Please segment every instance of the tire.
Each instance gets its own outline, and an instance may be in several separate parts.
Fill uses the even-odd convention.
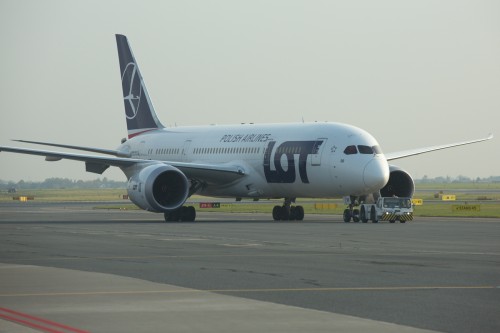
[[[294,220],[298,219],[296,217],[296,206],[292,206],[291,208],[290,206],[290,213],[289,220]]]
[[[360,219],[362,222],[363,223],[367,223],[368,221],[367,217],[366,216],[366,211],[364,206],[362,206],[360,212]]]
[[[352,216],[353,222],[357,222],[356,223],[360,221],[360,211],[358,209],[354,209],[353,212]]]
[[[343,219],[345,223],[349,223],[351,219],[351,213],[349,209],[345,209],[343,215]]]
[[[166,222],[177,222],[180,220],[181,216],[181,210],[180,208],[178,209],[172,210],[164,213],[164,217]]]
[[[179,220],[183,222],[188,221],[188,208],[186,206],[182,206],[179,210]]]
[[[193,222],[194,222],[196,218],[196,211],[195,207],[191,206],[188,206],[186,210],[186,220],[184,221]]]
[[[170,222],[170,212],[164,212],[164,218],[165,222]]]
[[[304,215],[305,215],[303,206],[296,206],[295,210],[295,214],[296,220],[301,221],[304,219]]]
[[[290,220],[290,211],[286,211],[288,210],[284,207],[286,206],[281,206],[280,209],[280,219],[284,221],[286,221]]]
[[[378,220],[376,214],[376,210],[374,206],[372,206],[371,211],[370,218],[372,221],[372,223],[378,223]]]
[[[279,221],[281,218],[281,207],[279,206],[274,206],[272,213],[273,218],[275,221]]]

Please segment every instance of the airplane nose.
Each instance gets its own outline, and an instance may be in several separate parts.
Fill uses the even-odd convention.
[[[363,180],[366,186],[371,190],[378,190],[384,187],[387,183],[389,179],[389,168],[386,160],[379,158],[374,158],[366,165],[363,174]]]

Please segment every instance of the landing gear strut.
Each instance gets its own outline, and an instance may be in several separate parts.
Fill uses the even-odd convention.
[[[195,207],[191,206],[183,206],[179,208],[171,211],[169,211],[164,213],[164,217],[166,222],[180,222],[178,221],[187,222],[194,222],[196,218],[196,212]]]
[[[277,206],[279,205],[274,206],[272,213],[274,221],[284,220],[282,221],[293,220],[303,220],[304,216],[304,211],[303,206],[292,206],[292,202],[295,202],[295,198],[285,198],[283,206]]]

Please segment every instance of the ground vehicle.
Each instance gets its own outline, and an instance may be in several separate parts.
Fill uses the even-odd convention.
[[[368,220],[372,220],[373,223],[377,223],[379,220],[394,222],[398,220],[402,223],[413,220],[413,210],[411,198],[407,197],[380,197],[375,204],[362,204],[360,207],[360,220],[364,223],[368,222]]]

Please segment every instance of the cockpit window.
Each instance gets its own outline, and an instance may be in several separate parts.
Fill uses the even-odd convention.
[[[345,147],[344,154],[349,155],[357,154],[358,152],[361,154],[382,154],[382,151],[378,145],[374,146],[359,145],[355,146],[356,145],[350,145],[350,146]]]
[[[344,151],[344,154],[348,155],[357,154],[357,150],[356,146],[352,145],[347,147],[346,147]]]
[[[372,148],[373,147],[362,145],[358,145],[358,149],[361,154],[373,154],[374,152]]]
[[[377,146],[373,146],[372,148],[376,155],[377,154],[382,154],[382,150],[381,150],[380,146],[376,145]]]

